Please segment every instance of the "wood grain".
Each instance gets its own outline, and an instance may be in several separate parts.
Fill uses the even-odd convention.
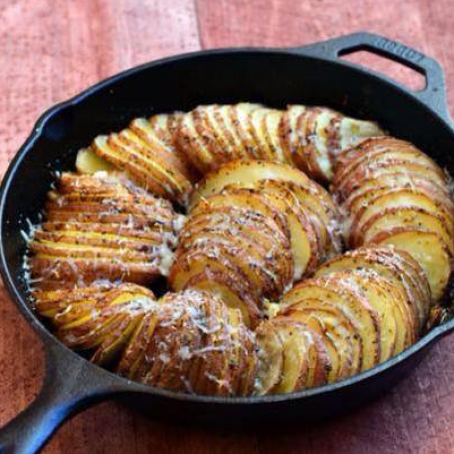
[[[437,58],[445,68],[448,84],[450,111],[454,114],[454,5],[452,0],[418,0],[402,2],[387,0],[309,0],[247,0],[115,0],[60,0],[10,1],[0,0],[0,80],[2,107],[0,111],[0,166],[1,172],[26,137],[39,114],[54,103],[66,99],[100,79],[137,64],[167,55],[203,48],[248,45],[273,46],[296,46],[329,37],[360,30],[377,32],[401,41]],[[248,433],[179,426],[156,422],[114,402],[103,403],[77,416],[63,426],[45,450],[46,453],[130,453],[166,452],[173,453],[304,453],[446,453],[454,452],[454,382],[454,347],[451,337],[438,344],[414,374],[383,398],[343,418],[311,426],[296,424],[277,433],[267,430]],[[38,339],[0,288],[0,425],[4,424],[31,401],[39,388],[43,367],[42,351]],[[360,61],[410,83],[411,74],[365,56]]]

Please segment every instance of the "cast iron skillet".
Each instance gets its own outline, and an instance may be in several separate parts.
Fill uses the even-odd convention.
[[[43,341],[46,360],[45,376],[41,392],[30,406],[0,431],[0,446],[7,452],[34,452],[39,450],[60,424],[71,415],[96,401],[113,397],[123,398],[136,408],[147,410],[158,417],[183,418],[188,421],[245,424],[321,418],[342,412],[373,398],[396,383],[420,362],[434,343],[454,329],[454,320],[436,328],[403,353],[371,370],[338,383],[294,394],[248,398],[222,398],[185,395],[145,386],[117,376],[90,363],[64,346],[49,333],[32,311],[22,279],[22,256],[26,245],[19,231],[26,228],[26,217],[35,222],[51,181],[51,169],[72,169],[77,148],[89,143],[95,135],[118,129],[135,117],[162,111],[187,110],[201,103],[234,103],[242,100],[260,102],[277,107],[292,103],[327,105],[357,117],[372,118],[381,123],[392,135],[412,141],[454,174],[454,129],[447,113],[443,72],[437,62],[407,47],[377,35],[359,33],[300,48],[282,49],[231,49],[200,52],[170,58],[131,69],[98,84],[65,103],[53,107],[39,119],[32,133],[11,164],[3,181],[0,202],[0,260],[2,277],[12,300]],[[367,50],[414,69],[426,77],[426,86],[422,91],[414,92],[382,76],[342,61],[338,57],[358,50]]]

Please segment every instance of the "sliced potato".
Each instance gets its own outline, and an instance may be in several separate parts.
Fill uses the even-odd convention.
[[[71,348],[82,350],[92,350],[91,361],[97,364],[104,365],[110,363],[121,354],[132,334],[146,313],[155,310],[156,304],[154,294],[146,288],[131,284],[123,284],[114,288],[107,286],[94,286],[83,289],[67,290],[62,290],[51,292],[51,302],[49,298],[49,292],[35,292],[37,310],[42,311],[52,318],[53,322],[57,329],[56,334],[59,339]]]
[[[96,153],[90,148],[83,148],[78,151],[76,159],[76,168],[78,172],[82,173],[86,173],[90,174],[102,171],[112,171],[116,169],[112,164],[96,155]]]
[[[255,394],[260,395],[268,394],[281,380],[284,361],[284,347],[280,337],[274,324],[269,321],[265,321],[260,324],[255,332],[259,349],[258,354],[259,362],[259,366],[257,378],[257,382],[255,388]]]
[[[289,318],[276,318],[272,321],[283,347],[283,359],[282,374],[279,381],[273,389],[273,393],[288,393],[306,388],[308,383],[310,370],[314,371],[317,366],[316,362],[317,358],[310,354],[310,339],[307,328],[303,325]]]
[[[258,160],[248,161],[240,160],[226,164],[216,171],[208,174],[198,185],[192,196],[191,203],[191,208],[199,200],[221,192],[226,186],[243,182],[250,184],[263,180],[269,180],[290,181],[307,185],[310,181],[306,175],[293,167],[283,164]]]
[[[256,139],[250,118],[253,111],[262,107],[260,104],[240,103],[235,105],[228,107],[230,118],[230,123],[241,143],[244,150],[242,154],[246,154],[253,159],[263,159],[262,151]]]
[[[348,284],[364,295],[369,303],[377,312],[379,317],[381,334],[380,362],[384,362],[393,356],[401,352],[417,340],[413,333],[415,333],[412,319],[405,306],[406,302],[404,294],[395,286],[384,278],[377,274],[365,271],[352,271],[348,272],[344,272],[343,281]]]
[[[339,153],[343,150],[356,144],[363,138],[383,133],[376,124],[346,117],[330,109],[321,107],[307,107],[295,105],[289,106],[282,119],[280,130],[282,141],[287,152],[292,158],[297,167],[303,170],[311,177],[324,182],[330,181],[333,176],[333,167]]]
[[[178,127],[180,121],[183,114],[180,112],[176,112],[169,114],[157,114],[150,117],[149,121],[149,125],[151,130],[157,138],[169,146],[174,146],[174,135]]]
[[[168,294],[160,300],[158,308],[153,318],[149,313],[133,335],[119,365],[119,373],[146,384],[187,392],[222,396],[252,394],[251,382],[255,380],[257,368],[257,356],[255,352],[255,341],[243,323],[239,311],[227,308],[219,299],[209,293],[192,290],[188,290],[175,294]]]
[[[291,307],[283,311],[282,314],[293,318],[305,324],[314,331],[322,336],[331,364],[331,368],[328,374],[328,382],[334,382],[340,380],[360,371],[361,361],[361,344],[355,336],[355,332],[354,327],[348,318],[337,308],[329,308],[324,305],[320,305],[320,300],[314,300],[310,303],[306,304],[305,307]]]
[[[369,143],[375,141],[375,147],[358,146],[358,149],[353,149],[357,154],[355,158],[350,158],[346,164],[344,160],[343,166],[339,166],[331,183],[336,186],[345,179],[350,177],[355,171],[365,164],[371,167],[370,164],[372,162],[377,165],[383,163],[400,161],[405,162],[416,163],[432,169],[442,178],[444,178],[442,171],[429,157],[407,142],[400,141],[396,139],[387,137],[383,137],[380,141],[379,138],[369,139]]]
[[[38,288],[70,288],[75,285],[83,286],[102,279],[126,280],[140,284],[149,283],[159,275],[167,273],[166,266],[171,259],[178,226],[179,215],[174,212],[169,202],[157,199],[113,175],[102,173],[79,175],[63,173],[57,183],[57,189],[50,192],[44,221],[41,227],[35,230],[30,246],[30,267],[32,276]]]
[[[200,177],[196,169],[190,163],[188,159],[177,146],[175,137],[179,127],[183,114],[178,113],[174,114],[160,114],[152,116],[149,121],[143,118],[136,118],[129,124],[129,129],[145,143],[149,149],[168,162],[170,169],[176,169],[188,179],[192,182],[197,181]]]
[[[391,248],[367,247],[348,252],[341,256],[334,258],[327,262],[317,269],[314,276],[318,277],[330,274],[337,271],[369,270],[374,272],[400,288],[402,292],[406,295],[406,300],[405,309],[408,308],[408,316],[414,329],[414,335],[417,336],[420,332],[425,323],[430,302],[430,291],[426,278],[418,264],[407,252]]]
[[[285,309],[291,306],[296,308],[303,307],[311,300],[316,299],[321,301],[321,303],[329,307],[337,307],[345,313],[351,321],[361,339],[362,345],[362,359],[361,370],[363,371],[377,365],[380,357],[380,326],[377,312],[371,307],[365,298],[361,298],[357,293],[345,288],[339,280],[327,276],[319,278],[307,280],[302,282],[297,285],[285,295],[281,303]]]
[[[439,172],[424,165],[407,161],[397,160],[396,161],[382,162],[381,163],[369,162],[350,175],[348,179],[344,179],[339,185],[333,186],[333,190],[341,201],[352,192],[361,186],[364,181],[373,178],[380,178],[387,175],[399,173],[408,177],[426,177],[433,181],[437,184],[443,186],[445,185],[445,178],[440,177]]]
[[[454,212],[454,204],[451,199],[447,187],[443,186],[427,177],[410,175],[404,175],[401,173],[393,173],[377,178],[373,178],[364,180],[359,188],[352,192],[343,203],[343,207],[348,211],[355,210],[355,205],[361,201],[362,197],[372,195],[372,192],[390,190],[399,188],[402,189],[408,189],[413,191],[417,191],[429,194],[446,207],[448,211]]]
[[[434,302],[439,301],[443,295],[447,287],[451,273],[451,265],[448,251],[443,240],[437,233],[414,229],[400,228],[396,228],[386,231],[382,231],[370,240],[371,244],[392,245],[410,253],[421,266],[427,276]]]
[[[420,229],[436,233],[442,238],[451,256],[454,256],[454,237],[450,234],[444,218],[438,214],[432,213],[424,209],[410,206],[405,207],[388,208],[370,218],[364,225],[359,233],[358,237],[353,239],[353,247],[357,244],[366,244],[376,235],[382,231],[397,228],[410,228],[415,226]]]
[[[444,219],[449,235],[454,232],[453,216],[445,210],[443,206],[438,203],[424,194],[408,190],[403,189],[380,195],[373,199],[365,206],[360,209],[354,216],[350,230],[350,234],[354,237],[360,233],[371,218],[387,209],[405,207],[413,207],[416,209],[422,209],[440,216]]]

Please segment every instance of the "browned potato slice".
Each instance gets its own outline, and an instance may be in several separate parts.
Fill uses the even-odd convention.
[[[274,393],[285,393],[320,386],[326,383],[331,365],[324,343],[320,335],[313,331],[306,325],[300,323],[290,317],[278,316],[271,321],[275,326],[283,344],[284,356],[283,368],[281,380],[273,390]]]
[[[149,122],[149,126],[151,130],[158,139],[164,143],[169,146],[174,146],[174,135],[177,129],[182,117],[183,113],[179,112],[175,112],[170,114],[156,114],[150,117]]]
[[[370,218],[363,226],[357,237],[353,239],[353,247],[358,244],[365,244],[369,243],[371,239],[381,231],[397,228],[411,228],[416,226],[420,229],[436,233],[442,238],[451,256],[454,256],[454,237],[449,233],[449,229],[446,224],[446,220],[441,216],[430,212],[424,209],[410,206],[408,207],[402,207],[388,208]]]
[[[32,292],[34,300],[34,307],[36,311],[40,316],[53,318],[57,314],[65,311],[70,304],[83,302],[88,305],[91,306],[104,297],[106,293],[106,291],[112,289],[113,284],[106,282],[95,286],[79,288],[75,288],[70,291],[61,289],[59,290],[46,291],[36,290]],[[80,303],[80,307],[84,306]]]
[[[100,237],[104,237],[108,239],[124,238],[125,240],[138,241],[142,241],[147,244],[154,243],[163,243],[165,235],[171,231],[171,227],[156,223],[155,229],[146,228],[142,229],[131,228],[125,229],[124,225],[120,224],[88,223],[89,224],[72,221],[68,222],[53,222],[49,221],[42,224],[43,232],[50,234],[73,236],[77,236],[79,233],[84,236],[89,232],[91,238]],[[35,233],[41,232],[37,230]]]
[[[363,181],[373,178],[380,178],[387,175],[399,173],[408,177],[425,177],[435,182],[435,184],[445,186],[445,178],[441,178],[438,172],[424,165],[416,163],[400,160],[396,160],[382,163],[367,162],[359,169],[351,174],[338,185],[331,187],[341,201],[352,192],[361,186]]]
[[[208,304],[206,308],[206,317],[204,321],[205,334],[203,351],[201,355],[202,361],[198,376],[194,385],[194,391],[199,394],[212,395],[226,395],[230,394],[229,385],[230,387],[229,378],[226,374],[226,369],[227,363],[231,354],[232,340],[229,332],[228,317],[228,311],[225,305],[220,303],[216,304]]]
[[[266,135],[268,143],[269,149],[271,150],[274,157],[273,160],[279,162],[285,163],[292,164],[291,156],[286,154],[286,151],[282,143],[280,135],[280,126],[284,112],[276,110],[272,110],[266,115],[265,120]]]
[[[248,247],[240,242],[237,241],[230,246],[231,241],[227,239],[224,241],[220,241],[213,239],[210,246],[206,245],[204,254],[210,254],[210,250],[214,250],[226,255],[230,262],[238,267],[241,271],[238,277],[245,276],[249,285],[253,289],[253,294],[255,298],[265,297],[269,298],[278,299],[282,293],[287,281],[284,281],[278,267],[271,258],[268,259],[265,254],[261,254],[254,252],[252,245]],[[196,252],[196,247],[190,249]]]
[[[321,107],[311,107],[297,106],[289,106],[283,118],[280,129],[282,139],[286,150],[291,156],[297,167],[303,170],[312,177],[321,181],[330,181],[333,176],[333,166],[340,151],[356,144],[365,137],[383,134],[376,124],[346,117],[330,109]]]
[[[246,367],[245,371],[240,379],[239,395],[244,396],[249,396],[253,394],[257,378],[259,363],[258,365],[257,348],[257,343],[254,334],[245,329],[241,330],[242,339],[241,337],[242,350]]]
[[[114,281],[123,281],[132,282],[143,285],[151,283],[158,276],[163,275],[163,270],[157,263],[141,262],[121,262],[117,259],[76,257],[77,258],[67,258],[63,256],[58,257],[41,254],[36,254],[30,260],[30,269],[31,273],[34,278],[34,284],[38,289],[49,290],[63,288],[72,288],[76,285],[79,286],[85,286],[102,279],[108,279]]]
[[[244,322],[247,326],[255,327],[258,323],[261,317],[259,302],[251,296],[251,293],[247,286],[235,279],[233,279],[229,273],[208,269],[206,269],[190,278],[184,288],[192,288],[207,291],[215,295],[223,301],[228,307],[232,308],[239,309],[242,315]]]
[[[218,112],[219,106],[215,105],[209,105],[205,106],[200,106],[193,111],[196,127],[199,134],[214,158],[215,169],[224,163],[237,159],[238,155],[236,149],[231,146],[226,135],[226,128]]]
[[[343,272],[342,280],[360,293],[364,295],[371,306],[377,311],[379,318],[381,335],[380,362],[384,362],[393,356],[401,352],[417,340],[414,331],[413,321],[410,317],[405,307],[406,301],[399,288],[382,277],[373,273],[363,270],[355,271]]]
[[[246,329],[242,328],[243,324],[243,318],[239,310],[230,309],[228,315],[231,328],[232,344],[232,352],[229,358],[229,380],[232,395],[241,395],[243,382],[243,377],[248,374],[250,367],[247,356],[250,352],[245,347],[253,334]],[[246,389],[246,393],[250,390]]]
[[[135,133],[147,146],[154,153],[164,158],[168,163],[171,170],[175,169],[193,183],[199,178],[199,174],[194,167],[192,167],[187,157],[181,152],[176,143],[176,136],[183,114],[178,113],[176,114],[160,114],[152,116],[149,121],[143,118],[134,119],[129,125],[129,129]]]
[[[258,143],[250,120],[250,116],[254,110],[261,108],[263,107],[258,104],[244,103],[240,103],[233,106],[228,107],[230,118],[230,125],[235,131],[237,136],[242,144],[244,152],[250,159],[262,159],[263,155],[262,150]]]
[[[400,141],[396,139],[384,137],[382,141],[375,139],[371,139],[376,141],[375,147],[371,147],[367,150],[359,146],[359,153],[354,159],[350,159],[346,165],[345,161],[338,169],[332,181],[332,185],[337,185],[352,174],[363,165],[372,162],[378,164],[396,161],[415,163],[425,166],[434,170],[442,178],[444,178],[444,174],[435,162],[419,150],[407,142]]]
[[[229,162],[236,159],[243,159],[254,158],[245,148],[240,136],[238,135],[236,126],[231,117],[231,109],[234,107],[227,105],[216,106],[214,110],[214,116],[221,132],[220,136],[221,142],[220,146],[224,147],[230,151],[230,155]]]
[[[446,207],[448,211],[454,212],[454,204],[451,199],[447,187],[443,186],[428,178],[421,176],[408,175],[401,173],[393,173],[377,178],[367,179],[362,182],[360,187],[351,193],[343,203],[343,205],[347,211],[355,210],[362,198],[373,194],[379,191],[389,190],[399,188],[404,189],[408,189],[429,194]]]
[[[285,214],[281,212],[272,204],[267,202],[261,195],[256,193],[252,190],[242,188],[228,191],[218,194],[206,199],[201,200],[191,211],[191,216],[195,217],[199,215],[217,208],[226,208],[230,207],[234,209],[243,209],[253,213],[257,213],[261,214],[275,222],[278,228],[276,235],[282,239],[282,232],[289,239],[290,235],[289,227],[286,220]]]
[[[176,139],[177,147],[187,158],[191,165],[195,168],[203,175],[217,167],[216,159],[212,154],[206,142],[200,134],[197,128],[197,122],[199,121],[193,111],[183,115],[176,134]]]
[[[279,131],[282,145],[285,151],[285,155],[288,156],[298,167],[298,152],[301,145],[305,141],[303,133],[302,121],[304,121],[304,117],[303,115],[307,109],[305,106],[299,105],[291,105],[283,113],[279,127]],[[304,167],[304,163],[301,164],[300,168]]]
[[[285,276],[288,270],[286,263],[289,259],[288,255],[282,261],[279,254],[280,248],[278,247],[267,248],[264,244],[268,239],[260,233],[245,232],[241,229],[237,229],[234,223],[230,223],[232,232],[229,232],[227,227],[222,229],[209,227],[194,234],[187,230],[183,233],[192,235],[184,241],[180,241],[179,247],[179,251],[189,251],[194,248],[207,247],[216,248],[217,245],[231,246],[232,251],[237,254],[238,260],[235,261],[242,267],[250,267],[253,274],[262,276],[264,282],[271,282],[277,280],[273,275],[279,276],[283,275]],[[263,243],[260,243],[260,239],[263,239]]]
[[[362,140],[357,144],[344,150],[337,156],[336,167],[336,171],[340,168],[345,168],[358,158],[360,158],[376,150],[385,150],[414,148],[413,145],[408,142],[389,136],[377,135],[374,137],[369,137]]]
[[[154,248],[159,247],[162,241],[145,241],[139,238],[133,238],[125,236],[98,233],[94,232],[86,233],[79,231],[67,231],[53,232],[37,230],[34,233],[34,239],[56,243],[75,244],[73,245],[82,244],[97,247],[105,247],[115,249],[126,249],[139,252],[150,252]]]
[[[301,125],[303,129],[304,141],[301,145],[300,159],[296,165],[306,171],[308,175],[316,180],[324,182],[330,181],[333,176],[333,159],[329,144],[332,126],[339,114],[325,108],[311,107],[305,111]]]
[[[432,297],[429,283],[426,275],[420,263],[417,262],[411,254],[404,250],[398,249],[391,245],[389,245],[375,250],[379,257],[383,257],[391,260],[396,267],[401,269],[402,274],[407,274],[411,276],[412,282],[416,282],[416,288],[419,289],[419,298],[417,298],[416,303],[417,310],[415,310],[415,314],[419,314],[419,318],[422,326],[425,321],[432,301]],[[417,328],[418,324],[416,321],[415,325]],[[422,332],[420,328],[419,333]]]
[[[291,307],[283,311],[282,314],[293,318],[303,323],[322,336],[331,364],[331,369],[328,374],[328,382],[333,382],[340,380],[360,371],[361,363],[361,346],[359,339],[355,338],[355,331],[354,327],[348,318],[337,308],[329,308],[318,300],[313,300],[304,307],[294,308]]]
[[[350,251],[341,256],[332,259],[319,267],[314,276],[318,277],[330,274],[337,271],[370,270],[376,273],[400,288],[402,293],[406,295],[406,302],[403,309],[408,309],[408,316],[415,331],[415,335],[420,332],[425,322],[430,301],[430,292],[427,292],[428,288],[427,280],[419,266],[406,252],[397,250],[393,248],[386,248],[371,247],[367,248],[362,248]],[[426,280],[425,287],[422,283]]]
[[[310,227],[305,227],[308,223],[312,228],[317,240],[318,248],[318,261],[322,261],[324,257],[340,252],[341,248],[339,232],[336,226],[337,217],[331,210],[331,206],[325,207],[323,199],[313,192],[310,188],[303,188],[290,182],[283,182],[271,180],[263,180],[255,184],[255,189],[263,194],[272,194],[286,200],[289,207],[299,217],[303,227],[310,241],[312,236]],[[312,266],[316,264],[316,255],[314,254],[314,261],[305,267],[295,266],[295,279],[299,278],[304,270],[309,273],[312,269]],[[302,238],[302,235],[296,234],[297,238]],[[312,250],[315,251],[315,244]],[[301,261],[295,263],[301,263]]]
[[[353,239],[363,231],[364,226],[368,223],[371,218],[387,209],[407,207],[413,207],[416,209],[422,209],[440,216],[444,219],[448,231],[451,236],[454,231],[453,218],[452,213],[447,212],[442,205],[431,199],[427,195],[409,190],[403,189],[379,195],[365,206],[360,209],[354,216],[350,230],[350,236]]]
[[[183,244],[189,239],[202,230],[207,229],[214,231],[229,232],[235,235],[247,236],[250,240],[257,244],[260,249],[265,248],[267,254],[274,259],[279,260],[279,256],[282,256],[281,247],[290,245],[288,239],[273,219],[263,215],[262,213],[254,212],[244,208],[232,208],[227,206],[212,208],[206,213],[195,216],[190,216],[184,227],[184,230],[180,236],[180,243]]]
[[[162,196],[166,195],[166,188],[161,184],[161,180],[164,178],[162,173],[155,169],[154,171],[152,166],[148,168],[136,163],[138,159],[137,152],[125,146],[124,147],[117,143],[111,143],[114,139],[119,140],[115,134],[113,137],[103,136],[96,137],[92,146],[97,155],[107,160],[119,168],[126,170],[129,175],[133,175],[137,182],[146,187],[146,189],[157,195]]]
[[[102,141],[95,142],[94,148],[96,152],[105,158],[112,161],[117,166],[126,170],[143,186],[153,192],[157,191],[156,194],[170,199],[184,205],[188,194],[192,188],[190,181],[175,168],[173,168],[169,165],[167,156],[160,155],[155,151],[149,149],[145,142],[144,142],[130,130],[126,129],[118,134],[112,134],[108,137],[105,147],[98,146]]]
[[[149,385],[193,393],[227,396],[253,392],[250,387],[256,368],[255,342],[242,321],[238,311],[229,309],[218,299],[209,293],[191,290],[187,290],[176,294],[168,294],[162,298],[154,318],[148,314],[133,336],[124,354],[119,366],[119,373]],[[243,356],[243,350],[239,348],[239,344],[245,348],[248,356]]]
[[[270,393],[273,388],[280,382],[282,375],[284,360],[284,347],[275,325],[269,321],[265,321],[260,324],[255,332],[259,349],[258,353],[259,365],[257,380],[254,394],[263,395]]]
[[[169,202],[157,199],[113,175],[108,174],[80,175],[64,173],[57,182],[57,189],[50,192],[46,207],[45,222],[34,233],[34,237],[30,244],[31,255],[30,262],[31,275],[38,288],[47,289],[58,287],[69,288],[75,285],[86,285],[101,279],[123,279],[142,284],[148,283],[158,275],[167,273],[167,268],[172,259],[172,253],[177,231],[180,227],[180,216],[174,212]]]
[[[240,128],[239,121],[237,117],[237,106],[226,105],[222,105],[217,108],[215,113],[218,121],[222,126],[225,139],[230,149],[235,150],[235,155],[241,158],[248,159],[253,159],[254,157],[253,153],[245,145]]]
[[[209,286],[225,298],[226,303],[241,308],[245,316],[245,321],[252,326],[256,325],[261,315],[261,301],[259,297],[264,291],[260,288],[254,287],[250,276],[245,272],[250,272],[239,265],[231,250],[223,246],[217,246],[220,255],[215,256],[207,250],[201,249],[192,249],[188,254],[180,254],[177,250],[177,256],[170,271],[169,280],[171,286],[174,290],[178,291],[191,286]],[[206,272],[213,279],[211,284],[207,281]],[[230,286],[231,281],[237,283],[234,287]],[[237,300],[241,297],[241,303]]]
[[[371,244],[392,245],[410,253],[421,266],[426,274],[431,290],[434,302],[439,301],[445,292],[451,273],[451,265],[448,251],[441,237],[437,234],[433,232],[422,231],[415,229],[398,228],[381,232],[371,239]]]
[[[290,238],[293,257],[293,280],[299,280],[303,274],[311,273],[320,259],[320,253],[323,253],[323,245],[320,244],[315,227],[306,213],[299,204],[297,199],[292,192],[284,190],[279,190],[275,190],[262,192],[264,198],[285,214],[290,232]]]
[[[231,262],[237,266],[247,278],[251,286],[256,289],[256,296],[262,295],[268,297],[272,296],[278,298],[283,289],[284,283],[275,262],[269,257],[268,259],[266,250],[262,250],[257,245],[250,241],[245,237],[238,235],[234,237],[228,233],[224,233],[217,231],[212,232],[202,232],[192,240],[192,238],[185,244],[180,243],[178,250],[179,257],[189,254],[196,251],[204,251],[208,254],[213,255],[211,251],[228,251],[231,253],[226,257],[231,257]]]
[[[311,333],[306,326],[297,322],[290,318],[281,317],[273,319],[271,323],[273,324],[283,348],[283,359],[282,374],[278,382],[273,389],[272,392],[277,394],[293,392],[306,388],[309,378],[310,369],[314,370],[317,366],[317,358],[310,354]]]
[[[274,151],[271,146],[270,140],[267,133],[267,124],[266,119],[268,115],[275,110],[263,107],[262,107],[252,110],[249,116],[249,127],[259,151],[258,152],[260,159],[263,159],[272,161],[276,159],[275,156]]]
[[[146,313],[155,309],[156,304],[154,295],[150,290],[131,284],[124,284],[115,288],[103,287],[93,287],[86,289],[76,289],[72,291],[63,291],[51,292],[52,304],[55,309],[52,315],[52,320],[57,329],[56,334],[59,339],[71,348],[85,350],[94,350],[90,361],[103,365],[109,363],[121,354],[133,332]],[[47,305],[46,312],[49,317],[49,300],[40,300],[47,292],[38,292],[34,294],[37,301],[37,309],[42,311],[43,305]]]
[[[309,371],[306,384],[306,388],[312,388],[325,385],[328,381],[328,374],[332,367],[329,356],[327,352],[325,344],[321,336],[314,331],[310,330],[306,334],[306,338],[310,337],[309,356]],[[314,362],[314,366],[310,365]]]
[[[338,279],[334,279],[329,276],[307,280],[298,284],[285,295],[281,303],[284,309],[291,306],[304,308],[308,301],[315,299],[319,300],[329,307],[337,307],[341,310],[349,317],[361,339],[362,345],[362,361],[361,370],[363,371],[375,366],[379,362],[380,354],[380,329],[378,315],[376,311],[370,306],[367,300],[344,286]]]

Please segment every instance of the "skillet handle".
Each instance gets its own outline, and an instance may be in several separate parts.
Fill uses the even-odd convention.
[[[443,118],[449,122],[451,121],[448,112],[445,81],[444,73],[439,63],[435,60],[405,45],[382,36],[365,32],[360,32],[335,38],[295,49],[297,52],[337,61],[341,56],[364,50],[389,59],[410,68],[426,77],[426,85],[421,91],[414,91],[398,84],[402,88],[416,97]],[[374,75],[389,79],[385,76],[373,71]],[[362,69],[368,72],[372,72],[363,67]]]
[[[45,347],[46,365],[42,388],[33,403],[0,430],[0,453],[29,454],[38,452],[49,439],[60,425],[70,416],[93,403],[109,397],[114,391],[112,386],[109,390],[109,383],[104,375],[100,380],[93,373],[92,368],[88,369],[86,361],[74,354],[68,355],[64,348],[55,341],[51,340]]]

